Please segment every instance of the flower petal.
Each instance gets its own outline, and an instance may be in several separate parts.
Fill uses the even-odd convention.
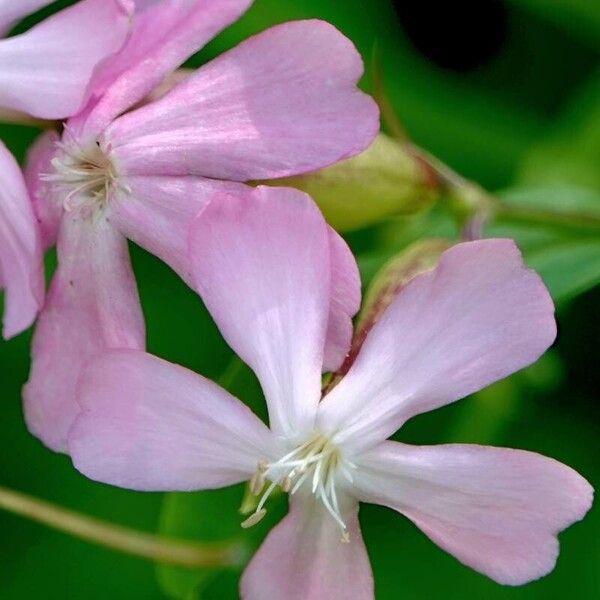
[[[373,600],[374,594],[372,573],[359,525],[357,502],[345,499],[346,506],[342,507],[350,538],[348,543],[341,542],[339,527],[322,505],[313,495],[309,494],[301,497],[295,496],[290,504],[290,512],[269,534],[250,563],[241,580],[241,596],[243,600],[285,599],[290,600]]]
[[[270,459],[276,455],[276,445],[268,428],[242,403],[216,384],[184,368],[137,350],[111,350],[103,353],[92,359],[82,370],[77,389],[77,398],[82,408],[69,435],[69,452],[77,469],[92,479],[127,488],[148,491],[196,490],[226,486],[250,479],[261,459]]]
[[[543,576],[553,569],[558,553],[557,533],[582,518],[591,506],[593,490],[587,481],[572,469],[552,459],[531,452],[472,445],[447,445],[427,447],[417,447],[391,442],[386,442],[360,457],[355,482],[361,500],[388,506],[406,515],[433,541],[465,564],[502,584],[519,585]]]
[[[122,0],[84,0],[52,16],[23,34],[0,41],[0,105],[22,111],[41,118],[54,119],[68,117],[82,108],[87,96],[89,84],[95,68],[101,61],[118,50],[125,40],[129,27],[129,15]]]
[[[329,308],[330,249],[327,225],[313,201],[302,192],[287,188],[258,187],[243,197],[218,195],[197,218],[192,228],[190,248],[196,287],[228,343],[259,377],[268,404],[272,429],[278,434],[294,437],[303,435],[312,429],[320,392],[321,372]]]
[[[120,53],[104,66],[94,81],[94,92],[100,99],[70,124],[82,138],[95,140],[107,125],[116,117],[140,101],[155,88],[173,71],[221,31],[237,19],[251,5],[251,0],[163,0],[159,2],[137,0],[132,34]]]
[[[188,257],[188,238],[190,228],[196,216],[216,192],[247,194],[247,188],[243,184],[213,180],[197,177],[151,177],[134,176],[127,179],[128,193],[119,196],[111,207],[111,223],[127,237],[160,258],[175,270],[192,288],[191,268]]]
[[[332,26],[324,22],[313,20],[286,23],[272,28],[244,42],[199,70],[161,99],[119,118],[107,128],[106,139],[127,172],[137,174],[190,174],[240,181],[281,177],[317,169],[358,153],[369,145],[379,129],[378,112],[373,100],[358,90],[355,84],[363,72],[362,62],[351,42]]]
[[[2,34],[15,24],[19,20],[45,6],[55,1],[53,0],[0,0],[0,35]]]
[[[358,447],[365,447],[384,440],[412,416],[434,409],[470,394],[532,363],[549,347],[556,335],[552,300],[538,275],[524,267],[520,253],[512,240],[495,239],[459,244],[444,252],[436,269],[416,277],[405,287],[369,333],[357,358],[346,376],[324,399],[319,410],[319,421],[324,428],[338,431],[339,439]]]
[[[361,300],[361,285],[360,276],[355,258],[343,238],[333,229],[329,228],[331,260],[331,302],[324,361],[324,371],[335,371],[341,366],[350,349],[353,331],[352,317],[359,311]]]
[[[16,161],[6,147],[0,141],[0,289],[4,287],[6,296],[3,335],[5,339],[12,337],[30,326],[43,302],[44,290],[43,260],[39,231],[22,174]]]
[[[66,436],[78,410],[75,398],[75,386],[80,368],[91,356],[107,348],[144,348],[144,323],[134,278],[130,264],[126,239],[103,219],[95,221],[70,213],[63,218],[58,241],[58,268],[51,285],[46,303],[40,315],[33,342],[32,365],[29,381],[24,390],[25,414],[29,429],[52,449],[62,451],[66,449]]]
[[[56,243],[61,218],[63,211],[61,202],[56,198],[50,186],[41,179],[42,175],[52,173],[54,168],[50,163],[56,152],[56,144],[61,138],[55,130],[50,130],[41,134],[30,147],[27,154],[27,160],[24,172],[25,179],[40,228],[43,247],[47,249]]]

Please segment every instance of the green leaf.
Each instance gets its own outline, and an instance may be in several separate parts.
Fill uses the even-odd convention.
[[[515,189],[503,193],[503,200],[509,205],[530,215],[531,219],[518,221],[509,214],[502,215],[486,229],[486,236],[510,237],[515,239],[523,252],[526,262],[540,274],[548,287],[555,302],[560,304],[592,288],[600,282],[600,231],[592,227],[592,223],[600,219],[600,193],[582,188],[556,187],[548,188]],[[553,219],[540,218],[537,222],[534,217],[536,210],[540,216],[549,214]]]
[[[535,144],[524,159],[520,168],[519,181],[522,185],[567,185],[584,186],[600,190],[600,170],[598,166],[600,155],[600,91],[600,76],[594,76],[580,89],[561,116],[540,142]]]
[[[588,40],[597,47],[600,34],[600,11],[596,0],[511,0],[512,3],[523,7],[532,12],[550,20],[560,26],[580,37]]]
[[[242,538],[242,531],[236,518],[243,495],[243,486],[239,485],[216,490],[211,490],[192,493],[171,493],[166,495],[161,513],[160,532],[166,535],[205,541],[218,541]],[[164,592],[171,598],[179,600],[190,600],[201,598],[202,589],[210,583],[220,570],[206,568],[188,569],[165,565],[157,565],[156,570],[158,580]]]

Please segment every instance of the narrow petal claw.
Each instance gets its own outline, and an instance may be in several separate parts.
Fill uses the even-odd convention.
[[[259,187],[243,196],[217,195],[198,217],[192,229],[190,251],[196,287],[228,343],[256,373],[262,385],[269,408],[271,426],[276,433],[300,436],[311,431],[320,395],[321,373],[330,302],[330,249],[327,225],[315,204],[302,192],[286,188]]]

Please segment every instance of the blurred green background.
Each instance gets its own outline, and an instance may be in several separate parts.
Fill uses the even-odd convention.
[[[391,102],[412,139],[463,174],[514,203],[600,213],[600,77],[598,71],[598,47],[600,43],[600,4],[593,0],[515,0],[451,3],[363,0],[257,0],[246,16],[190,61],[195,67],[255,32],[285,20],[318,16],[335,24],[356,43],[368,66],[363,87],[371,89],[375,45]],[[597,230],[498,220],[487,229],[486,235],[513,235],[524,249],[528,262],[541,271],[558,303],[559,338],[553,348],[538,364],[460,403],[414,419],[396,437],[416,443],[471,442],[523,448],[549,455],[577,469],[597,488],[600,484],[600,397],[600,315],[600,237]],[[74,471],[68,458],[51,453],[26,432],[21,414],[20,389],[28,374],[30,332],[0,344],[0,437],[0,484],[137,529],[208,540],[240,534],[237,510],[244,490],[175,495],[133,493],[90,482]],[[165,568],[85,543],[0,511],[0,598],[231,599],[237,598],[238,572],[205,573]],[[374,572],[378,599],[600,599],[600,508],[594,507],[586,520],[561,534],[562,552],[553,574],[521,588],[501,587],[465,567],[432,544],[408,520],[382,507],[362,506],[361,521]],[[131,248],[147,322],[149,351],[216,379],[227,375],[229,387],[263,415],[264,409],[254,378],[243,368],[231,369],[232,356],[199,300],[165,265],[137,248]],[[383,260],[421,236],[456,236],[456,229],[442,207],[412,218],[396,218],[346,235],[358,257],[365,279],[369,279]],[[0,136],[21,160],[37,131],[31,127],[1,125]],[[273,522],[285,510],[283,497],[269,519]],[[267,531],[269,523],[256,527],[258,537]]]

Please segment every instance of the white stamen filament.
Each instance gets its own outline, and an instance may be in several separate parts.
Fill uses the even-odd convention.
[[[41,175],[41,179],[52,184],[57,191],[65,211],[69,212],[75,209],[86,208],[90,214],[96,215],[102,213],[110,198],[112,191],[117,189],[130,194],[130,189],[120,180],[111,161],[98,144],[94,144],[85,149],[80,146],[72,135],[67,131],[68,141],[56,142],[59,152],[51,161],[54,172]]]
[[[316,435],[275,462],[269,463],[262,460],[250,482],[251,492],[258,496],[262,491],[266,478],[271,482],[262,495],[254,513],[242,523],[242,527],[250,527],[260,521],[266,513],[265,504],[272,493],[278,485],[291,495],[295,494],[309,477],[311,477],[311,491],[321,502],[342,530],[341,542],[349,541],[348,531],[340,510],[336,489],[336,479],[338,470],[348,481],[352,481],[351,469],[357,468],[351,462],[343,459],[337,446],[323,435]]]

